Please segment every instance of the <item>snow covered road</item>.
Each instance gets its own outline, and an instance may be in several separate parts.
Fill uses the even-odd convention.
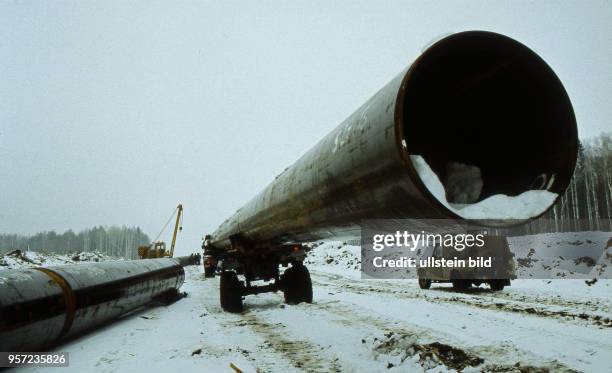
[[[281,293],[247,296],[243,314],[222,313],[218,299],[218,278],[204,279],[199,267],[186,267],[187,279],[183,289],[189,296],[168,307],[152,307],[139,311],[70,343],[58,347],[55,351],[70,351],[70,371],[131,372],[176,371],[231,372],[230,362],[245,372],[292,371],[323,372],[422,371],[441,372],[450,370],[532,372],[559,371],[612,372],[611,280],[601,280],[591,287],[580,280],[518,280],[503,292],[494,292],[481,288],[465,293],[456,292],[447,287],[436,286],[424,292],[411,280],[387,281],[361,280],[357,270],[339,270],[337,266],[311,265],[314,290],[314,304],[283,305]]]

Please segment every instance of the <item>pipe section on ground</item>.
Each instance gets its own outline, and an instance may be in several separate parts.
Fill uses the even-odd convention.
[[[146,304],[159,297],[177,292],[184,281],[185,276],[184,269],[177,258],[155,259],[106,262],[0,271],[0,351],[39,351],[51,345],[78,335],[94,327],[109,321]]]

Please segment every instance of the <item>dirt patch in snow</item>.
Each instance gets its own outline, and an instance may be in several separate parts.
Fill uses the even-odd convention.
[[[280,332],[285,326],[279,323],[268,323],[260,319],[253,314],[248,312],[241,315],[241,319],[230,323],[231,327],[248,327],[265,338],[262,348],[267,349],[271,349],[285,358],[290,361],[293,366],[301,371],[308,372],[335,372],[340,373],[342,370],[337,357],[333,357],[329,360],[324,358],[322,352],[326,349],[322,346],[318,345],[302,340],[294,340]]]
[[[569,373],[578,373],[556,361],[551,362],[545,366],[522,365],[518,362],[512,365],[503,365],[487,363],[484,358],[463,349],[438,342],[423,344],[417,342],[417,337],[412,334],[400,334],[389,332],[381,339],[374,338],[372,349],[374,357],[379,360],[387,361],[387,370],[396,367],[401,368],[403,363],[409,360],[416,362],[426,370],[443,367],[461,372],[467,369],[486,372],[541,373],[560,372]]]
[[[435,342],[427,344],[418,344],[416,336],[408,334],[397,334],[389,332],[382,341],[375,338],[372,349],[375,358],[379,359],[392,357],[386,366],[390,368],[403,363],[407,360],[418,360],[418,363],[426,369],[431,369],[441,365],[460,371],[468,367],[475,367],[483,363],[484,359],[463,350],[439,342]]]

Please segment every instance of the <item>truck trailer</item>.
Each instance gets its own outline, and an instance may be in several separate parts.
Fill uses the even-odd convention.
[[[507,36],[485,31],[467,31],[445,37],[428,46],[418,58],[313,147],[279,175],[263,190],[225,221],[207,237],[204,244],[205,258],[220,274],[220,298],[222,309],[239,313],[243,308],[243,295],[282,290],[287,303],[312,302],[312,285],[308,269],[303,264],[308,242],[339,237],[358,237],[363,219],[466,219],[431,191],[419,171],[413,156],[417,155],[429,165],[446,189],[448,203],[478,202],[495,195],[515,196],[534,189],[544,189],[559,196],[564,192],[571,179],[577,158],[578,144],[576,121],[570,100],[560,80],[544,60],[526,46]],[[448,175],[449,165],[462,164],[478,169],[482,179],[475,197],[451,193],[453,177]],[[554,201],[528,217],[510,221],[499,219],[482,221],[500,227],[525,222],[540,216],[553,206]],[[253,281],[266,280],[266,285],[254,286]],[[281,275],[280,266],[288,267]]]

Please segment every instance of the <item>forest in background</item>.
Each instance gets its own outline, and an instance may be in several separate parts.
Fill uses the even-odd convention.
[[[77,233],[70,230],[60,234],[53,231],[37,233],[33,235],[0,234],[0,255],[14,250],[46,252],[64,254],[86,251],[92,252],[96,251],[114,257],[122,257],[128,259],[137,259],[137,246],[150,244],[150,238],[139,227],[120,227],[114,226],[106,227],[100,226],[81,231]]]
[[[560,198],[552,209],[541,218],[525,227],[524,233],[572,231],[586,230],[591,231],[612,231],[611,213],[612,209],[612,134],[602,132],[600,136],[582,141],[580,145],[578,159],[572,180],[564,195]]]

